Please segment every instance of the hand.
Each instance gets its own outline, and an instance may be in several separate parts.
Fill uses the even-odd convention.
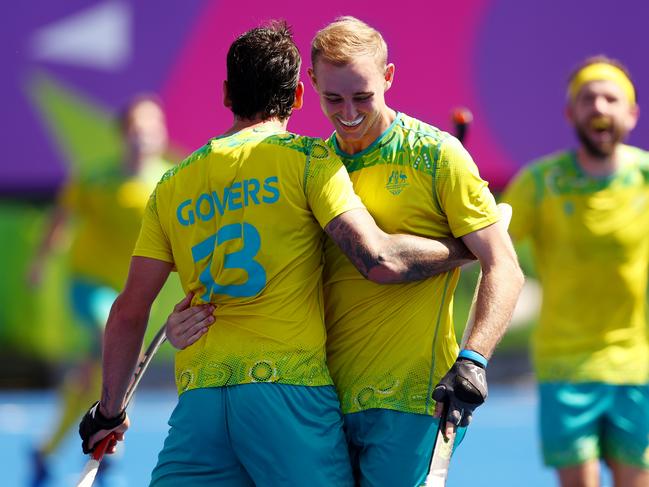
[[[472,418],[473,411],[485,401],[488,394],[485,369],[482,365],[468,358],[458,358],[452,367],[434,389],[432,396],[437,403],[434,417],[440,417],[441,421],[446,420],[446,436],[449,437],[457,426],[467,426]],[[447,409],[446,417],[442,418],[442,409]]]
[[[215,307],[211,304],[206,304],[194,306],[190,306],[194,294],[190,292],[185,298],[174,307],[174,311],[169,315],[166,325],[166,333],[168,341],[177,349],[183,349],[194,343],[203,335],[207,332],[209,326],[213,324],[215,320],[213,314]]]
[[[101,413],[99,400],[86,413],[82,419],[79,426],[79,433],[82,440],[82,449],[85,454],[92,453],[98,443],[111,433],[114,433],[114,440],[110,441],[106,453],[111,454],[116,451],[116,441],[123,441],[124,433],[128,428],[130,424],[129,419],[124,410],[114,418],[107,418]]]

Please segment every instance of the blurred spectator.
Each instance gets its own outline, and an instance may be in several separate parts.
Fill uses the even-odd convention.
[[[62,192],[47,229],[29,270],[28,279],[31,286],[40,285],[45,261],[64,231],[72,232],[69,256],[70,268],[69,294],[72,308],[78,321],[91,336],[92,348],[80,365],[67,376],[62,388],[63,407],[59,420],[49,435],[33,452],[33,486],[41,486],[48,476],[47,457],[54,452],[72,426],[76,426],[88,403],[100,394],[101,378],[101,342],[104,328],[111,305],[125,282],[131,255],[139,230],[146,203],[157,182],[169,166],[163,157],[168,141],[164,112],[156,96],[140,95],[129,102],[119,117],[120,130],[124,137],[125,155],[123,160],[96,174],[70,181]],[[68,226],[69,220],[74,220],[74,226]]]
[[[615,60],[599,56],[585,60],[569,79],[566,114],[576,133],[579,144],[576,150],[553,154],[523,169],[507,189],[503,199],[513,206],[513,216],[510,231],[515,240],[530,237],[543,290],[543,301],[539,326],[533,338],[533,355],[539,383],[541,436],[545,463],[557,469],[561,486],[600,486],[600,458],[611,468],[616,487],[649,486],[649,344],[645,314],[649,255],[649,153],[622,143],[637,123],[639,113],[635,88],[625,67]]]

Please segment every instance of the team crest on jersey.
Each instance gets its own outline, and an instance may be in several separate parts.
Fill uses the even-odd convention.
[[[399,195],[409,184],[407,181],[407,175],[402,171],[397,170],[393,170],[390,174],[388,181],[386,185],[386,189],[394,195]]]

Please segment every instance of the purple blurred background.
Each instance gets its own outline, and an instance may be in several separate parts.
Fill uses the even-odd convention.
[[[609,0],[520,2],[514,0],[412,1],[405,4],[383,1],[347,2],[332,0],[315,8],[294,0],[271,2],[252,0],[244,3],[198,0],[179,2],[120,0],[50,2],[43,0],[29,0],[15,4],[4,16],[2,35],[2,122],[4,137],[0,195],[53,194],[70,168],[82,167],[101,155],[110,156],[117,150],[109,133],[111,116],[134,92],[153,91],[161,94],[168,113],[172,140],[179,156],[187,153],[227,127],[232,117],[220,102],[226,49],[236,35],[268,18],[286,18],[294,27],[295,36],[308,68],[309,42],[315,31],[339,15],[354,14],[382,31],[390,48],[389,60],[396,65],[396,81],[386,98],[392,107],[450,131],[449,113],[455,106],[466,105],[475,114],[467,144],[483,174],[497,188],[502,187],[518,168],[535,157],[573,144],[573,136],[563,117],[565,79],[573,66],[587,55],[603,53],[619,58],[629,66],[642,96],[649,81],[649,65],[645,58],[643,32],[649,13],[649,3],[638,0]],[[332,131],[321,113],[314,93],[308,85],[305,108],[294,116],[289,129],[310,135],[327,136]],[[630,142],[642,146],[648,123],[642,118]]]

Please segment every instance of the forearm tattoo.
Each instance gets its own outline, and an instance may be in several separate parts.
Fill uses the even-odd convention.
[[[343,219],[335,218],[327,227],[327,232],[334,241],[364,277],[367,277],[370,270],[377,265],[376,260],[361,242],[359,237],[352,227],[346,223]]]
[[[381,276],[381,282],[407,282],[421,280],[446,272],[475,259],[460,239],[446,238],[436,240],[415,236],[401,234],[393,235],[384,234],[379,244],[371,249],[361,236],[355,226],[349,224],[343,219],[334,219],[327,227],[327,232],[363,276],[368,277],[375,269]]]

